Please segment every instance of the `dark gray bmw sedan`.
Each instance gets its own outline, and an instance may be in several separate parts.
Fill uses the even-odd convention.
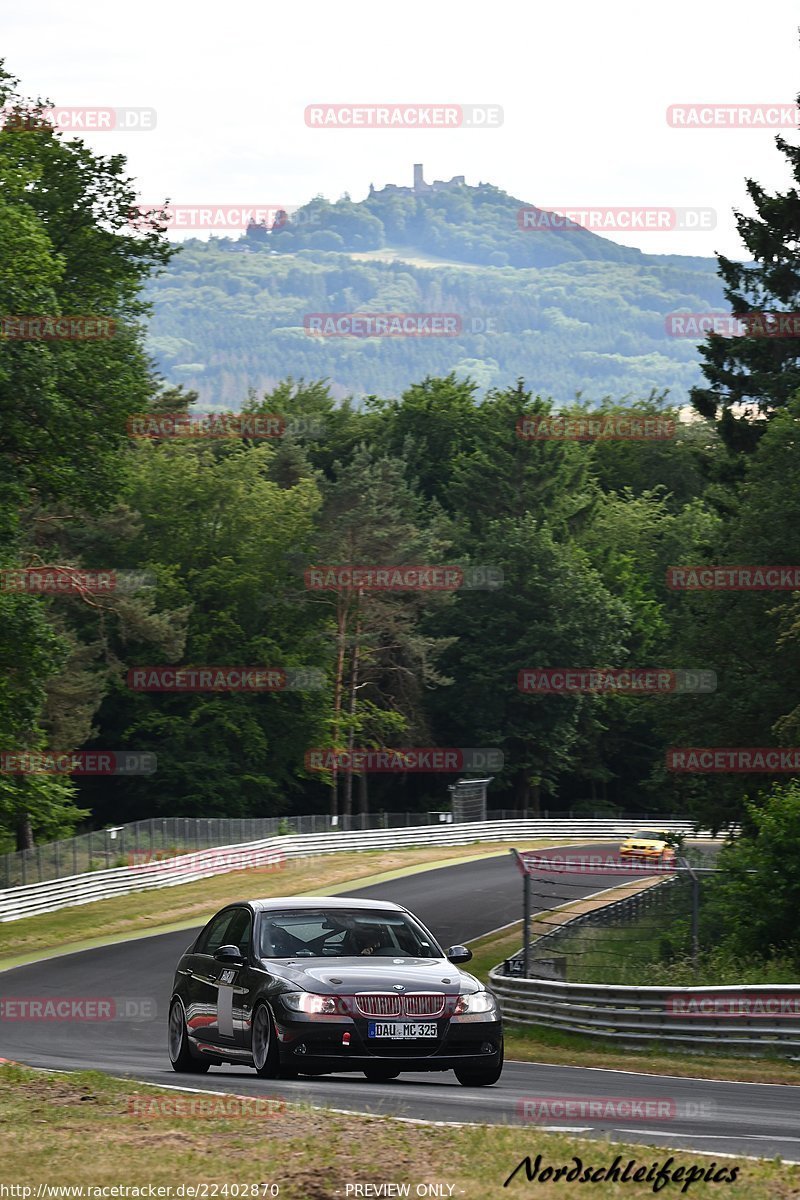
[[[406,909],[394,903],[323,897],[291,897],[244,901],[226,906],[210,920],[178,963],[169,1010],[169,1055],[175,1071],[202,1073],[214,1064],[252,1065],[264,1079],[359,1070],[371,1081],[391,1080],[404,1071],[453,1070],[460,1083],[469,1086],[491,1085],[499,1079],[503,1065],[502,1022],[495,998],[476,978],[457,967],[472,957],[470,950],[457,945],[444,952],[430,932]]]

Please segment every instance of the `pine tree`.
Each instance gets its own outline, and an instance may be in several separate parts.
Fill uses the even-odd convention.
[[[721,436],[733,452],[752,452],[765,428],[765,421],[776,409],[784,407],[800,387],[800,316],[797,336],[780,336],[774,317],[763,314],[800,314],[800,194],[796,185],[781,193],[769,194],[757,181],[746,179],[746,191],[755,209],[755,217],[735,212],[736,225],[752,262],[736,262],[718,254],[719,272],[732,313],[745,318],[745,333],[732,337],[710,333],[701,351],[708,387],[691,389],[692,406],[705,418],[717,420]],[[775,144],[788,160],[795,183],[800,184],[800,149],[778,136]]]

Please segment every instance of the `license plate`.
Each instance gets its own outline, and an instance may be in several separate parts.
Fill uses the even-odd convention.
[[[385,1022],[370,1021],[368,1028],[368,1037],[373,1038],[404,1039],[409,1038],[434,1038],[438,1036],[437,1023]]]

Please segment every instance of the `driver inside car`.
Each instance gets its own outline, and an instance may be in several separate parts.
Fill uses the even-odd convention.
[[[357,928],[352,931],[353,951],[356,956],[371,955],[384,946],[384,944],[379,929],[371,929]]]

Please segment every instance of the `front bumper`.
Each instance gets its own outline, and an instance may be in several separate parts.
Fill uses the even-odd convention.
[[[666,859],[670,859],[672,857],[665,851],[649,848],[620,847],[619,854],[622,857],[628,856],[635,857]]]
[[[362,1070],[380,1064],[403,1070],[446,1070],[469,1064],[496,1059],[502,1044],[502,1022],[498,1019],[466,1022],[443,1019],[436,1021],[438,1037],[429,1039],[380,1039],[367,1037],[368,1021],[346,1017],[327,1017],[323,1019],[290,1018],[276,1016],[280,1061],[301,1071],[309,1069],[324,1071]]]

